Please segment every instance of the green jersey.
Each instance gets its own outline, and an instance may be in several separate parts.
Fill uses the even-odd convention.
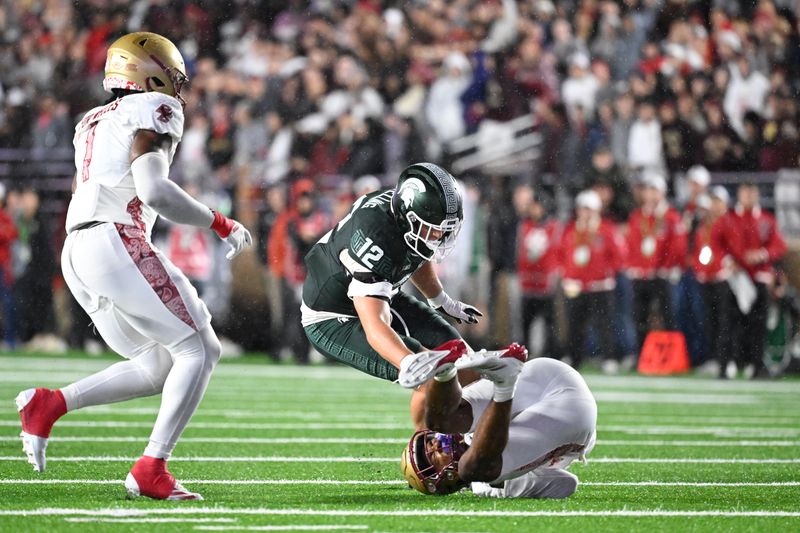
[[[353,317],[357,316],[352,300],[355,296],[366,296],[379,298],[389,301],[398,291],[400,287],[426,260],[416,254],[406,245],[403,232],[396,222],[391,209],[391,200],[394,190],[366,194],[356,201],[348,214],[329,232],[320,239],[305,257],[307,275],[303,288],[303,325],[343,316]]]

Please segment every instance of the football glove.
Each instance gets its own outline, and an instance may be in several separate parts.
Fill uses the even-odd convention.
[[[477,372],[484,378],[493,382],[495,386],[493,401],[500,402],[508,401],[513,398],[518,377],[527,358],[528,354],[527,349],[523,346],[515,343],[502,350],[494,351],[483,350],[467,354],[456,361],[453,366],[458,370],[471,370]]]
[[[470,324],[477,324],[478,318],[484,315],[475,307],[453,299],[446,292],[442,291],[437,297],[427,299],[428,304],[439,312],[453,318],[459,323],[466,322]]]
[[[214,210],[214,219],[210,227],[223,240],[229,245],[230,249],[225,257],[230,260],[234,258],[246,248],[252,244],[252,238],[250,232],[241,224],[234,220],[227,217]]]
[[[454,364],[467,350],[466,344],[458,338],[445,343],[435,349],[408,355],[401,360],[398,381],[403,388],[415,388],[433,378],[439,381],[448,381],[456,376]]]

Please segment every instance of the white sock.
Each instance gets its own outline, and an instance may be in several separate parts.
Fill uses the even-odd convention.
[[[95,405],[102,405],[160,393],[172,365],[172,358],[165,348],[155,343],[142,346],[140,354],[131,356],[132,358],[115,364],[99,372],[80,380],[61,389],[68,411]]]
[[[144,451],[144,455],[167,460],[201,400],[207,387],[211,374],[220,356],[221,348],[218,340],[210,325],[185,340],[169,348],[174,362],[163,386],[161,406],[148,445]]]

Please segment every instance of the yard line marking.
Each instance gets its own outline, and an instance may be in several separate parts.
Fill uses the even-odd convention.
[[[794,418],[783,415],[749,417],[716,415],[712,417],[689,414],[671,414],[667,415],[656,413],[649,415],[628,415],[615,413],[603,415],[601,421],[605,423],[619,422],[628,423],[635,421],[651,423],[655,418],[662,422],[675,422],[682,425],[694,423],[701,424],[743,424],[750,425],[766,423],[800,425],[800,416]],[[375,417],[365,416],[365,410],[350,414],[333,411],[320,410],[315,412],[301,411],[266,412],[234,409],[209,409],[203,408],[195,414],[194,419],[199,421],[204,417],[219,416],[229,418],[261,419],[267,421],[274,419],[281,420],[288,419],[329,421],[345,420],[353,422],[373,421]],[[155,416],[160,408],[156,405],[149,407],[123,407],[115,404],[104,406],[94,406],[81,409],[82,414],[98,414],[123,416],[128,415],[133,416],[138,415]],[[398,423],[405,420],[396,409],[376,409],[372,407],[367,413],[376,414],[380,413]]]
[[[388,462],[393,463],[398,461],[398,457],[355,457],[339,456],[321,457],[299,456],[185,456],[181,457],[171,457],[170,462],[230,462],[277,463],[314,462],[329,463]],[[796,464],[800,463],[800,458],[777,459],[773,458],[642,458],[609,457],[589,457],[589,463],[625,463],[682,464]],[[56,462],[135,462],[139,456],[48,456],[48,460]],[[0,456],[0,461],[27,461],[27,457],[21,456]]]
[[[294,508],[279,509],[257,508],[183,507],[173,508],[107,508],[103,509],[49,508],[18,510],[14,509],[0,510],[1,516],[80,516],[84,515],[97,516],[132,517],[156,515],[231,515],[290,516],[294,515],[317,516],[395,516],[403,517],[420,516],[430,516],[434,511],[427,509],[399,510],[330,510]],[[502,517],[564,517],[579,516],[636,517],[661,516],[666,517],[693,517],[708,516],[731,517],[800,517],[800,511],[788,511],[782,510],[772,511],[760,510],[744,511],[722,510],[672,511],[657,509],[631,510],[627,509],[613,510],[527,511],[478,510],[445,509],[435,509],[435,516]]]
[[[602,439],[597,441],[597,445],[616,446],[668,446],[695,447],[795,447],[800,446],[800,441],[786,440],[766,440],[762,441],[756,440],[701,440],[703,441],[686,440],[608,440]]]
[[[755,404],[766,402],[766,399],[751,395],[733,394],[699,394],[687,395],[683,393],[637,392],[614,392],[592,389],[592,393],[598,403],[635,403],[700,404]]]
[[[322,437],[318,438],[310,437],[263,438],[257,437],[183,437],[180,442],[186,444],[197,443],[254,444],[407,444],[408,438],[380,438]],[[800,441],[792,440],[641,440],[599,439],[596,445],[617,446],[650,446],[713,447],[800,447]],[[148,437],[144,436],[106,436],[88,437],[78,436],[52,437],[49,442],[92,443],[139,443]],[[19,442],[19,436],[0,436],[0,442]]]
[[[784,416],[768,416],[738,417],[708,416],[685,414],[671,414],[667,415],[656,413],[648,415],[629,415],[616,413],[612,414],[604,414],[601,423],[624,422],[628,423],[638,421],[649,424],[657,418],[661,423],[677,421],[678,424],[684,425],[693,423],[702,424],[707,424],[711,423],[718,424],[762,424],[766,422],[774,424],[800,425],[800,417],[796,418],[792,418]]]
[[[627,486],[646,487],[650,486],[657,487],[796,487],[800,486],[800,481],[774,482],[672,482],[650,481],[631,482],[625,481],[613,481],[609,482],[580,482],[580,485],[587,486]]]
[[[297,411],[266,412],[231,409],[205,409],[195,414],[195,418],[206,416],[219,416],[230,418],[282,419],[321,420],[326,421],[338,419],[351,421],[372,420],[372,418],[365,416],[363,411],[356,415],[338,412],[327,412],[321,411],[317,412]],[[156,415],[159,410],[159,406],[147,407],[92,406],[81,410],[82,413],[91,414],[134,415]],[[389,417],[401,418],[396,409],[388,409],[378,410],[372,409],[368,413],[383,413]]]
[[[347,437],[339,438],[320,438],[304,437],[274,438],[244,437],[240,438],[234,437],[182,437],[180,443],[222,443],[245,444],[406,444],[409,439],[405,438],[351,438]],[[134,436],[88,437],[77,436],[53,437],[49,439],[49,443],[58,442],[72,442],[125,443],[132,442],[139,443],[147,438],[146,434],[138,437]],[[21,439],[17,436],[0,436],[0,442],[16,442]]]
[[[220,429],[239,429],[292,430],[296,429],[311,430],[350,429],[359,430],[392,429],[400,429],[412,431],[411,425],[404,423],[240,423],[218,422],[191,422],[191,428]],[[66,420],[57,422],[59,427],[103,427],[107,428],[116,427],[124,427],[133,428],[137,427],[152,428],[153,422],[103,421],[79,421]],[[0,426],[19,426],[19,420],[0,420]]]
[[[701,435],[708,434],[721,436],[792,437],[800,436],[800,428],[778,428],[767,426],[711,426],[707,427],[697,426],[674,426],[670,425],[656,426],[621,425],[599,424],[598,429],[603,432],[617,432],[633,434],[655,435],[672,434]],[[404,423],[247,423],[225,422],[192,422],[191,427],[195,429],[300,430],[401,430],[412,431],[411,425]],[[105,420],[94,421],[74,420],[65,420],[57,422],[57,427],[95,428],[152,428],[152,422]],[[11,427],[19,427],[19,419],[0,420],[0,426]]]
[[[70,517],[63,519],[67,522],[84,523],[94,522],[105,523],[234,523],[239,521],[235,518],[172,518],[168,517],[158,518],[106,518],[84,517]]]
[[[699,386],[708,390],[726,390],[800,392],[800,383],[781,381],[757,382],[735,380],[722,382],[712,378],[684,377],[661,377],[630,375],[619,376],[589,375],[585,377],[591,386],[602,387],[665,389],[686,388],[695,392]],[[305,379],[349,378],[375,384],[374,379],[344,366],[310,366],[262,364],[245,364],[234,361],[223,360],[214,371],[217,376],[239,375],[243,374],[254,377],[271,377]],[[121,358],[99,359],[66,359],[62,357],[45,357],[21,358],[15,355],[0,356],[0,370],[50,370],[94,371],[118,362]]]
[[[763,382],[731,381],[721,382],[713,379],[672,377],[616,376],[589,375],[585,377],[593,390],[616,388],[623,392],[636,388],[650,390],[654,389],[696,391],[700,388],[717,392],[733,392],[800,393],[800,383],[780,381]],[[254,379],[271,377],[304,380],[312,379],[329,380],[334,384],[342,380],[361,381],[367,386],[388,390],[392,389],[359,372],[345,367],[241,364],[234,362],[223,361],[215,370],[215,376],[238,377],[244,376]],[[93,360],[89,359],[39,358],[20,358],[16,356],[0,356],[0,378],[8,372],[41,371],[51,372],[58,381],[64,380],[62,372],[92,372],[105,368],[118,361],[118,359]]]
[[[235,530],[242,531],[294,531],[299,530],[303,531],[312,530],[365,530],[370,528],[366,525],[275,525],[268,525],[266,526],[195,526],[194,530],[219,531],[231,531]]]
[[[407,485],[406,480],[347,480],[325,479],[246,479],[242,480],[200,479],[186,479],[181,483],[204,485],[368,485]],[[629,481],[611,481],[603,482],[581,481],[580,486],[593,486],[602,487],[606,486],[659,487],[800,487],[800,481],[762,482],[695,482]],[[100,485],[120,485],[124,482],[118,479],[112,480],[80,479],[2,479],[0,484],[18,485],[59,485],[63,484]]]

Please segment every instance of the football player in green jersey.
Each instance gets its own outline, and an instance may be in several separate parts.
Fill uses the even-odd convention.
[[[416,163],[403,170],[394,189],[367,194],[357,199],[348,214],[312,248],[305,258],[307,277],[303,286],[302,325],[313,346],[324,355],[377,377],[392,381],[402,378],[413,358],[415,363],[416,381],[421,383],[441,371],[442,359],[451,351],[439,345],[461,338],[456,329],[440,315],[447,315],[459,322],[476,323],[483,314],[474,307],[452,299],[443,289],[432,264],[441,261],[454,246],[463,218],[462,196],[452,175],[433,163]],[[422,425],[424,392],[424,386],[415,392],[411,404],[412,419],[417,426]],[[409,279],[427,299],[429,306],[401,291],[401,286]],[[478,375],[465,373],[458,378],[464,383],[476,380]],[[425,367],[423,376],[419,376],[421,366]],[[406,359],[412,353],[418,357]]]

